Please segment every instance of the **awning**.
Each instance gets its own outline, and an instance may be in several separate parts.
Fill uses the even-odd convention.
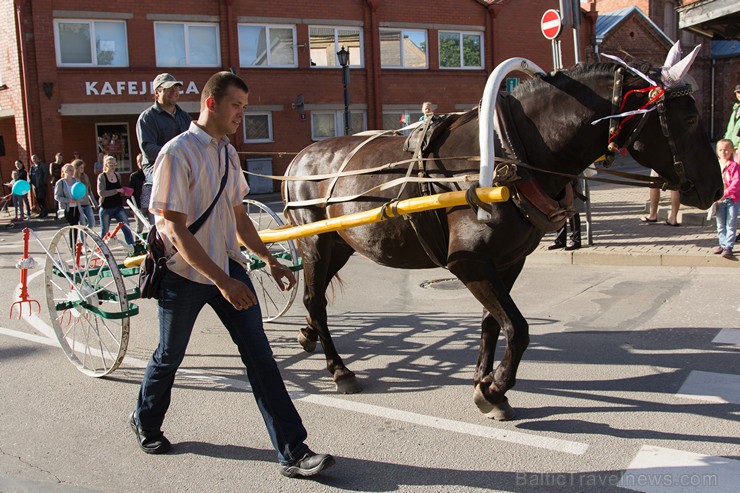
[[[714,39],[727,40],[740,40],[740,3],[736,0],[699,0],[699,1],[676,8],[679,15],[679,28],[690,30]]]

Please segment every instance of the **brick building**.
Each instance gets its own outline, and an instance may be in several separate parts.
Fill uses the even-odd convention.
[[[558,8],[557,0],[459,0],[452,2],[369,0],[317,0],[310,2],[260,2],[249,0],[187,0],[159,5],[130,0],[107,3],[89,0],[15,0],[0,2],[0,14],[9,22],[0,23],[0,134],[6,147],[0,161],[3,181],[8,181],[14,159],[27,161],[32,152],[41,155],[47,163],[60,150],[68,161],[76,150],[90,164],[100,151],[118,154],[121,171],[129,171],[138,149],[135,132],[136,118],[153,101],[151,82],[157,73],[170,72],[185,83],[180,105],[196,119],[201,88],[215,71],[232,70],[244,78],[250,87],[250,103],[243,125],[232,140],[251,168],[282,174],[294,153],[316,140],[344,133],[344,92],[336,53],[342,46],[350,50],[350,105],[352,130],[399,127],[401,119],[417,119],[422,101],[433,101],[441,112],[459,111],[477,105],[488,75],[499,62],[514,56],[527,57],[547,70],[552,68],[550,43],[540,33],[539,21],[546,8]],[[581,56],[591,53],[596,14],[581,10]],[[564,66],[573,65],[573,45],[569,32],[563,46]],[[271,189],[274,184],[256,181],[252,185]]]

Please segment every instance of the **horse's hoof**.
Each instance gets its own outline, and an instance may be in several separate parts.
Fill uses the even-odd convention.
[[[335,381],[336,392],[343,394],[352,394],[359,393],[362,389],[355,376],[353,375],[351,376],[345,377]]]
[[[311,353],[315,351],[317,343],[315,340],[312,340],[305,336],[302,330],[299,330],[298,339],[299,343],[305,351]]]
[[[504,400],[495,404],[487,400],[480,389],[480,385],[476,385],[474,389],[473,400],[480,411],[482,413],[487,417],[496,420],[501,421],[514,419],[516,414],[513,408],[509,405],[508,400],[504,396]]]
[[[485,416],[491,419],[498,421],[505,421],[512,420],[516,417],[516,413],[514,409],[509,405],[507,400],[504,401],[493,406],[493,410],[485,414]]]

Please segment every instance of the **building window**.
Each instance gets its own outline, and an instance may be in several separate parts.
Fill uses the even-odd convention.
[[[420,30],[402,30],[380,29],[380,38],[381,64],[382,68],[401,68],[422,69],[428,67],[427,50],[427,35],[426,31]]]
[[[100,123],[95,125],[97,146],[98,152],[115,156],[118,163],[117,171],[123,173],[127,173],[131,172],[131,164],[129,142],[129,128],[128,123]]]
[[[336,136],[340,136],[344,135],[344,110],[337,111],[312,111],[311,116],[311,122],[312,140],[317,141]],[[366,116],[365,112],[354,111],[350,113],[350,134],[352,134],[366,130]]]
[[[464,69],[482,69],[482,35],[478,33],[440,31],[439,36],[439,62],[441,68]]]
[[[362,38],[360,28],[309,26],[309,39],[311,62],[311,67],[339,67],[338,60],[336,54],[343,46],[350,52],[349,63],[351,67],[362,67],[364,63],[362,55]]]
[[[272,119],[270,111],[265,113],[244,113],[244,141],[247,143],[260,143],[273,142]]]
[[[297,67],[296,42],[296,35],[295,26],[239,24],[238,29],[240,67]]]
[[[108,21],[68,20],[54,20],[54,29],[56,49],[57,66],[115,66],[124,67],[129,65],[127,43],[126,23],[122,21]]]
[[[154,24],[155,36],[156,63],[158,67],[179,67],[183,66],[202,67],[217,67],[221,65],[219,29],[217,24],[203,23],[182,23],[158,22]]]
[[[421,111],[405,109],[401,110],[383,112],[383,130],[396,130],[419,121],[422,115]]]

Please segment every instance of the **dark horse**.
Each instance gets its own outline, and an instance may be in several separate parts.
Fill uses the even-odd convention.
[[[706,210],[723,192],[719,165],[701,122],[690,90],[678,80],[657,83],[652,92],[641,91],[651,84],[617,62],[582,66],[529,80],[508,96],[498,98],[498,112],[504,115],[503,151],[529,166],[517,168],[519,180],[508,183],[515,197],[518,190],[535,189],[559,201],[572,178],[607,152],[608,139],[627,149],[640,164],[653,169],[680,190],[681,203]],[[299,340],[305,351],[313,351],[319,339],[338,392],[353,393],[361,388],[335,348],[327,322],[327,287],[355,251],[384,266],[409,269],[433,268],[441,262],[459,279],[484,307],[480,350],[474,377],[474,401],[481,411],[497,419],[510,419],[515,415],[504,394],[515,385],[516,371],[529,341],[528,324],[509,294],[528,254],[534,251],[547,228],[533,224],[530,213],[511,200],[492,204],[490,221],[479,222],[472,207],[465,206],[424,214],[413,222],[394,219],[346,230],[297,239],[305,274],[304,304],[307,310],[307,326],[300,331]],[[283,200],[304,203],[285,208],[290,223],[297,225],[367,210],[391,201],[420,195],[418,183],[392,188],[367,194],[350,201],[316,205],[309,203],[318,198],[352,196],[406,175],[405,167],[343,177],[283,182]],[[379,137],[356,149],[367,137],[349,136],[327,139],[305,148],[293,161],[285,174],[304,177],[337,173],[350,152],[357,150],[343,168],[344,173],[409,159],[403,136]],[[467,157],[479,155],[479,122],[477,110],[460,115],[427,148],[426,175],[432,178],[451,177],[478,172],[478,162]],[[619,132],[609,139],[610,120],[591,125],[597,119],[657,104],[659,109],[625,120]],[[432,192],[469,189],[473,183],[461,180],[432,186]],[[615,111],[612,105],[616,72],[623,73],[623,89],[617,93],[625,105]],[[504,356],[494,369],[494,350],[502,328],[507,342]],[[433,251],[444,252],[440,262],[432,261]],[[517,202],[530,202],[526,196]]]

